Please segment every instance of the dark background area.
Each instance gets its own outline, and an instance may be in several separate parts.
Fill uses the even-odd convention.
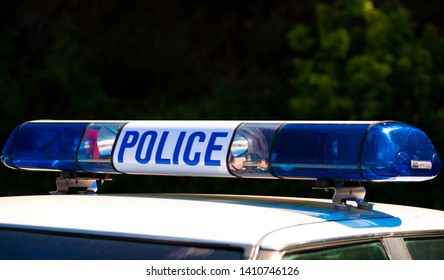
[[[0,142],[3,146],[13,128],[23,122],[36,119],[183,120],[377,120],[394,119],[422,128],[431,138],[440,155],[444,156],[444,104],[442,95],[444,88],[444,2],[436,0],[416,1],[407,0],[371,1],[367,0],[327,1],[122,1],[105,0],[29,1],[2,1],[0,12]],[[100,189],[99,193],[116,192],[186,192],[237,193],[329,197],[321,191],[311,189],[311,184],[301,181],[116,175]],[[442,175],[429,182],[396,184],[366,183],[368,200],[444,209],[444,192]],[[0,195],[47,193],[54,189],[57,173],[13,171],[1,165],[0,170]]]

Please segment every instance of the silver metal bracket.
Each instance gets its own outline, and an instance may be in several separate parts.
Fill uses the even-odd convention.
[[[369,203],[364,200],[366,193],[366,189],[361,186],[357,187],[344,187],[334,188],[334,195],[332,200],[334,205],[336,209],[348,208],[352,206],[347,204],[347,201],[352,201],[356,202],[359,209],[371,210],[374,205]]]
[[[56,178],[56,184],[57,188],[56,191],[49,192],[54,195],[62,194],[66,194],[70,188],[83,188],[84,190],[78,193],[85,194],[95,194],[99,186],[103,184],[105,180],[111,180],[108,174],[91,174],[83,175],[79,176],[76,172],[70,172],[62,171],[61,176]]]
[[[330,189],[334,190],[334,194],[332,199],[332,203],[334,204],[335,209],[349,211],[352,205],[348,204],[347,205],[347,201],[353,201],[357,203],[357,208],[367,210],[372,210],[374,205],[365,201],[364,199],[366,194],[366,189],[360,185],[356,186],[348,186],[332,184],[325,185],[325,181],[314,188],[321,189]]]

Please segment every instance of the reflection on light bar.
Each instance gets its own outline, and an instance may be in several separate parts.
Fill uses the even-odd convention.
[[[97,173],[117,173],[165,175],[270,178],[301,179],[324,179],[362,181],[422,181],[436,177],[441,168],[441,163],[433,144],[423,131],[404,123],[391,121],[379,122],[324,122],[306,121],[290,122],[190,121],[33,121],[19,125],[12,133],[2,151],[1,160],[7,167],[29,170],[46,170]]]

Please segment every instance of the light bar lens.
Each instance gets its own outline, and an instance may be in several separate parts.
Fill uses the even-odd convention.
[[[19,125],[14,129],[3,148],[1,156],[1,161],[7,166],[12,167],[14,166],[11,159],[11,151],[14,140],[16,138],[17,132],[22,125]]]
[[[374,125],[369,130],[363,146],[361,165],[362,176],[367,180],[379,180],[392,179],[398,181],[412,181],[430,179],[436,176],[439,172],[441,168],[441,163],[437,153],[432,143],[426,134],[419,129],[403,123],[389,122]]]
[[[93,173],[116,173],[116,172],[112,165],[111,158],[112,151],[115,140],[120,129],[124,123],[94,123],[87,128],[83,136],[78,152],[78,164],[81,169]]]
[[[271,167],[274,175],[285,178],[307,178],[311,179],[334,178],[341,180],[362,180],[359,171],[358,165],[361,145],[363,137],[369,124],[285,124],[280,129],[272,150],[271,161]]]
[[[431,141],[424,132],[407,124],[396,122],[261,122],[185,121],[181,122],[167,121],[108,121],[98,122],[84,121],[68,122],[35,121],[22,124],[13,131],[2,152],[1,159],[4,164],[12,168],[31,170],[46,170],[100,173],[117,173],[198,176],[305,179],[319,179],[365,181],[422,181],[436,177],[441,168],[441,162]]]
[[[237,130],[232,144],[231,145],[231,152],[229,160],[229,166],[231,174],[241,177],[273,177],[269,170],[269,161],[270,147],[280,123],[268,123],[264,124],[258,123],[247,123],[241,125]]]
[[[4,163],[10,166],[21,169],[37,169],[58,170],[75,171],[79,169],[76,163],[76,152],[85,129],[89,123],[26,123],[17,128],[2,152],[7,155]]]

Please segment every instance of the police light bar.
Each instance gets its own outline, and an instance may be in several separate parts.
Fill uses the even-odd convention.
[[[20,125],[12,132],[1,154],[1,161],[10,168],[29,170],[47,170],[103,174],[136,174],[268,178],[348,180],[353,181],[422,181],[436,177],[441,168],[441,162],[431,141],[423,131],[404,123],[392,121],[377,122],[299,121],[290,122],[228,121],[31,121]]]

